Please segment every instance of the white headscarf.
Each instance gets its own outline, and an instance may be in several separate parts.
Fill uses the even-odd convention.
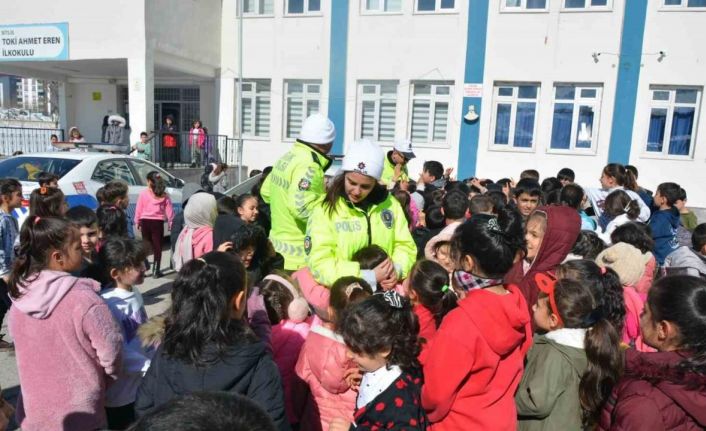
[[[192,243],[193,233],[198,229],[204,227],[213,227],[217,214],[217,206],[215,197],[208,193],[198,193],[191,196],[184,210],[184,216],[185,226],[179,235],[173,257],[174,270],[179,271],[184,264],[193,258],[193,247]]]

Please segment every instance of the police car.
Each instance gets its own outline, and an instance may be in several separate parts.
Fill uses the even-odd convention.
[[[53,173],[59,177],[58,185],[65,195],[68,206],[86,205],[94,209],[98,206],[95,197],[96,191],[111,180],[121,180],[127,183],[130,202],[127,212],[129,217],[133,218],[138,196],[147,186],[147,174],[153,171],[158,171],[167,183],[167,190],[173,203],[175,213],[181,212],[181,189],[185,183],[153,163],[126,155],[84,152],[62,152],[64,151],[18,155],[0,161],[0,178],[12,177],[18,179],[22,185],[23,208],[16,212],[21,223],[28,210],[30,193],[38,187],[37,176],[42,171]]]

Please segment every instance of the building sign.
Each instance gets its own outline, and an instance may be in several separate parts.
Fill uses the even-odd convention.
[[[68,23],[51,23],[48,24],[0,25],[0,61],[68,60]]]
[[[465,83],[463,88],[464,92],[464,97],[471,97],[478,98],[482,97],[483,88],[483,84],[471,83]]]

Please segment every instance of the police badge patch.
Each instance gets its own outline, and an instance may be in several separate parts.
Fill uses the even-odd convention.
[[[311,237],[307,235],[304,239],[304,249],[306,254],[309,255],[311,248],[312,243],[311,242]]]
[[[306,178],[303,178],[299,181],[298,185],[298,189],[301,191],[305,191],[310,189],[311,184],[310,180]]]
[[[381,216],[383,222],[385,226],[389,229],[391,229],[393,225],[394,217],[392,211],[391,211],[387,209],[382,211]]]

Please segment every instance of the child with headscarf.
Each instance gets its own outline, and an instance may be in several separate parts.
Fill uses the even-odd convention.
[[[183,264],[193,259],[198,258],[214,249],[213,238],[213,228],[215,220],[217,216],[217,204],[214,196],[207,193],[199,193],[192,196],[184,210],[184,220],[185,226],[179,235],[173,256],[174,267],[176,271],[180,270]]]

